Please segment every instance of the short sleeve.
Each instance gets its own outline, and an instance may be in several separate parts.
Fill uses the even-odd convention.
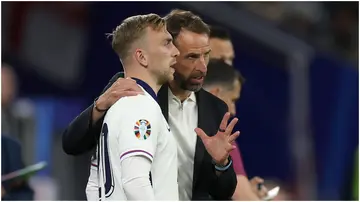
[[[137,156],[139,155],[147,157],[152,162],[156,150],[159,127],[159,116],[161,112],[158,109],[157,103],[154,103],[149,97],[142,95],[137,95],[139,96],[128,97],[117,103],[109,110],[105,121],[109,126],[109,130],[113,129],[117,131],[108,131],[117,133],[117,139],[120,162],[125,159],[131,156]]]

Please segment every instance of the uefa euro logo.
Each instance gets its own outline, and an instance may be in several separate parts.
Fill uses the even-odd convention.
[[[134,132],[136,137],[141,140],[145,140],[148,139],[151,133],[151,126],[150,122],[144,119],[140,119],[140,120],[136,122],[134,128]]]

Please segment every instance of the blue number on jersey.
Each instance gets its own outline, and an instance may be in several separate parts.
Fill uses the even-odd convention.
[[[112,173],[112,170],[109,158],[108,147],[108,127],[106,123],[104,123],[101,134],[100,139],[100,149],[98,154],[100,155],[100,158],[99,158],[102,162],[102,169],[105,173],[105,181],[104,185],[105,189],[105,197],[108,197],[113,193],[114,189],[114,181]]]

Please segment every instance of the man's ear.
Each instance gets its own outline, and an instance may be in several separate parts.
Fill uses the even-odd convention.
[[[217,97],[219,96],[220,92],[220,88],[218,87],[211,87],[209,90],[210,93]]]
[[[138,63],[145,67],[149,66],[148,65],[148,59],[146,54],[144,50],[140,49],[136,49],[135,52],[135,57]]]

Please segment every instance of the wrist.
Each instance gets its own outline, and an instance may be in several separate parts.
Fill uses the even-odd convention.
[[[214,166],[217,171],[222,172],[226,171],[232,164],[232,160],[230,156],[226,159],[227,160],[221,163],[215,163],[217,162],[213,161]]]
[[[107,110],[103,111],[103,109],[98,106],[97,101],[96,99],[93,104],[92,110],[91,117],[90,127],[92,127],[92,125],[97,124],[98,120],[100,120],[105,114]]]
[[[229,157],[227,158],[226,159],[221,161],[217,161],[213,160],[213,163],[218,166],[221,167],[225,167],[229,162]]]
[[[228,158],[224,161],[219,163],[219,165],[224,167],[229,164],[229,158]]]
[[[97,99],[95,100],[93,106],[94,104],[94,109],[98,112],[103,113],[107,111],[108,109],[109,108],[99,105],[99,100]]]

